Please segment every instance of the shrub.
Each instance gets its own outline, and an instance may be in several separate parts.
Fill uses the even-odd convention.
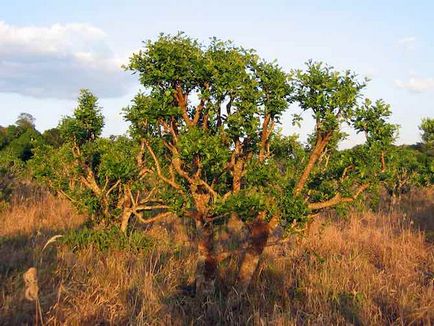
[[[144,233],[137,231],[133,232],[128,236],[121,232],[118,227],[113,227],[106,229],[93,229],[86,226],[80,229],[70,231],[63,236],[61,241],[70,248],[74,250],[79,250],[90,247],[93,247],[100,251],[115,250],[125,250],[137,252],[150,249],[154,244],[151,238]]]

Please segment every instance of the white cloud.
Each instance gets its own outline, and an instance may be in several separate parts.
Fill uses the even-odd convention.
[[[418,93],[427,91],[434,90],[434,78],[428,78],[412,77],[407,81],[395,80],[395,84],[400,88],[406,89],[413,92],[417,92]]]
[[[116,57],[107,44],[107,36],[103,31],[89,24],[57,24],[47,27],[22,27],[12,26],[0,21],[0,92],[9,92],[38,97],[72,98],[76,96],[79,88],[89,88],[101,97],[116,97],[125,94],[131,80],[128,73],[121,71],[121,61]]]
[[[410,50],[414,48],[416,41],[416,37],[412,36],[408,36],[410,37],[405,37],[398,40],[398,45],[408,50]]]

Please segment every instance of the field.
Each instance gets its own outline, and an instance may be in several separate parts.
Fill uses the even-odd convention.
[[[40,307],[44,325],[120,325],[125,324],[148,325],[175,325],[248,324],[252,325],[335,324],[376,325],[387,324],[430,325],[434,320],[434,253],[432,243],[434,213],[433,188],[409,193],[391,210],[384,208],[376,212],[356,210],[341,218],[325,213],[313,220],[304,236],[291,236],[289,242],[267,248],[253,283],[246,295],[238,296],[223,284],[219,284],[215,295],[205,300],[190,295],[188,285],[194,278],[195,252],[188,243],[188,227],[175,217],[134,231],[127,240],[121,241],[121,235],[105,230],[86,231],[83,225],[86,217],[77,213],[68,202],[41,191],[32,190],[14,197],[10,207],[3,210],[0,216],[0,323],[5,325],[30,324],[35,322],[35,304],[24,299],[23,273],[32,266],[38,269]],[[224,261],[221,271],[227,278],[234,274],[234,261]],[[55,235],[65,235],[46,246],[47,241]]]
[[[14,124],[0,127],[0,222],[1,322],[5,324],[80,325],[294,325],[316,324],[391,325],[431,324],[434,319],[433,272],[434,212],[434,118],[420,117],[420,141],[408,145],[398,138],[400,126],[394,122],[391,104],[380,98],[375,99],[364,96],[369,80],[350,70],[338,70],[323,61],[307,60],[302,68],[284,66],[259,56],[257,51],[215,37],[204,42],[181,32],[160,35],[143,43],[143,49],[133,53],[123,68],[137,77],[142,88],[119,112],[129,129],[113,134],[108,122],[109,116],[92,89],[80,89],[76,107],[53,128],[38,131],[33,114],[21,112]],[[349,140],[358,133],[364,141]]]

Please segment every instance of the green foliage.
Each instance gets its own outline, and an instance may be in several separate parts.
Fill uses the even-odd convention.
[[[267,213],[265,217],[267,220],[271,218],[275,208],[271,202],[272,198],[268,195],[257,188],[244,189],[231,196],[225,201],[216,203],[214,207],[213,215],[219,217],[229,217],[231,213],[237,213],[243,222],[250,222],[256,219],[259,213],[263,212]]]
[[[25,172],[26,162],[32,158],[34,148],[40,145],[43,141],[41,134],[34,128],[34,119],[30,114],[22,113],[17,120],[17,124],[6,127],[0,127],[0,169],[5,169],[9,175],[20,176],[24,176]]]
[[[47,130],[46,130],[42,133],[43,141],[45,144],[50,145],[56,148],[60,147],[64,142],[64,140],[62,137],[61,132],[59,128],[52,128]]]
[[[297,135],[292,135],[286,136],[279,132],[277,132],[272,135],[271,143],[270,141],[271,150],[274,159],[281,159],[301,160],[305,156],[305,152],[303,146],[299,140]]]
[[[422,132],[421,136],[422,140],[422,143],[417,145],[419,150],[420,151],[426,154],[432,158],[433,156],[434,158],[434,119],[432,118],[423,118],[421,124],[419,128]]]
[[[162,90],[167,89],[175,83],[182,84],[185,89],[192,90],[199,84],[203,84],[206,79],[206,71],[204,68],[204,60],[202,47],[198,42],[187,37],[179,32],[176,36],[172,36],[161,34],[157,42],[148,41],[146,44],[146,50],[137,52],[130,58],[130,62],[127,68],[140,74],[140,82],[145,86],[152,87],[156,86]],[[163,94],[160,95],[171,97],[172,94]]]
[[[332,67],[319,62],[308,61],[306,71],[298,70],[292,71],[292,82],[294,90],[292,97],[299,105],[303,111],[310,111],[317,124],[317,130],[323,132],[333,131],[338,128],[341,122],[349,120],[353,115],[357,100],[360,96],[360,92],[366,85],[366,81],[359,82],[356,75],[349,70],[342,73],[335,71]],[[296,116],[296,121],[300,120],[301,116]]]
[[[213,135],[198,128],[191,128],[183,134],[179,141],[180,156],[183,161],[188,162],[194,162],[195,159],[199,159],[202,165],[207,169],[205,172],[213,176],[221,172],[223,166],[228,160],[230,156],[230,150],[223,144],[219,135]]]
[[[42,142],[42,138],[39,132],[33,129],[27,129],[17,138],[13,139],[8,145],[7,149],[4,149],[4,151],[9,152],[9,155],[20,160],[24,162],[28,161],[33,155],[32,150],[38,143]]]
[[[154,200],[156,195],[165,188],[159,188],[150,178],[151,172],[146,165],[146,160],[143,156],[143,150],[137,141],[124,136],[105,138],[100,137],[104,119],[97,104],[97,98],[87,90],[82,90],[78,101],[78,105],[72,116],[64,118],[60,124],[59,128],[52,129],[48,135],[54,137],[53,142],[46,142],[37,147],[34,151],[34,156],[28,165],[35,179],[50,188],[53,192],[57,193],[71,201],[77,209],[88,214],[92,221],[98,224],[111,225],[118,223],[120,217],[127,213],[138,214],[137,206],[145,206],[145,210],[149,210],[145,204]],[[154,196],[147,196],[147,192],[152,192]],[[160,202],[156,203],[161,206]]]
[[[78,101],[78,105],[74,112],[73,116],[64,118],[60,126],[61,133],[63,138],[70,141],[75,142],[80,146],[90,141],[93,141],[100,136],[104,125],[104,118],[101,113],[101,109],[98,105],[98,98],[92,94],[89,90],[81,89]]]
[[[108,178],[111,180],[121,180],[126,182],[134,178],[138,173],[138,168],[133,158],[136,156],[139,150],[137,143],[126,137],[120,136],[113,139],[99,139],[97,145],[99,156],[98,174],[101,182]]]
[[[21,113],[18,117],[16,123],[17,126],[23,129],[35,129],[35,119],[31,114],[27,113]]]
[[[275,63],[269,63],[260,59],[254,52],[214,38],[207,44],[203,44],[180,33],[174,36],[162,35],[154,42],[150,41],[146,43],[145,49],[133,55],[127,69],[139,74],[139,79],[145,90],[134,98],[130,106],[124,110],[127,121],[131,122],[131,134],[138,139],[145,138],[151,143],[154,152],[158,153],[158,160],[163,169],[163,173],[169,174],[168,169],[179,161],[175,180],[186,193],[188,198],[184,207],[188,210],[194,201],[193,192],[197,187],[198,178],[209,184],[213,184],[213,188],[221,197],[232,189],[233,175],[228,167],[236,146],[243,152],[238,155],[246,160],[245,165],[252,167],[242,180],[242,191],[233,198],[217,199],[207,204],[210,210],[218,215],[231,209],[240,212],[240,217],[245,220],[250,219],[253,213],[265,207],[264,201],[270,201],[271,193],[264,193],[266,180],[273,181],[270,177],[278,170],[270,171],[255,162],[254,156],[259,153],[262,123],[266,116],[272,121],[278,122],[291,101],[290,97],[291,87],[286,73]],[[247,159],[247,153],[254,154]]]
[[[277,117],[287,108],[290,87],[286,80],[286,75],[277,65],[259,61],[252,51],[233,46],[230,42],[223,42],[213,38],[208,47],[182,34],[173,36],[163,35],[155,42],[147,42],[146,49],[133,55],[127,68],[139,74],[140,80],[148,92],[138,94],[130,107],[125,110],[127,120],[131,122],[134,130],[143,130],[148,127],[154,130],[161,120],[168,122],[173,118],[176,123],[180,123],[182,113],[179,106],[175,104],[174,97],[178,90],[207,101],[206,110],[208,117],[208,132],[220,135],[223,131],[231,137],[248,137],[256,138],[261,115],[267,112]],[[222,120],[221,111],[222,105],[230,101],[229,112]],[[186,105],[190,119],[196,107],[190,100]]]
[[[434,159],[431,157],[417,150],[407,146],[399,146],[392,149],[387,159],[387,169],[384,174],[383,181],[386,189],[392,197],[398,197],[402,194],[407,192],[416,187],[428,186],[434,183]]]
[[[278,203],[281,214],[281,218],[280,223],[283,228],[288,231],[294,231],[302,228],[308,219],[309,210],[305,201],[303,197],[297,196],[293,196],[292,191],[292,187],[287,187],[286,191],[280,198]]]
[[[367,145],[372,147],[375,146],[379,147],[380,149],[384,149],[391,145],[397,136],[398,126],[387,122],[387,120],[391,115],[390,105],[381,100],[377,100],[373,105],[371,100],[365,99],[364,103],[355,110],[354,118],[352,120],[354,127],[357,132],[364,132],[366,136]]]
[[[95,248],[100,251],[115,250],[124,250],[138,252],[149,250],[154,245],[152,239],[144,233],[136,231],[127,236],[120,231],[118,227],[112,227],[104,230],[85,227],[79,229],[70,231],[61,238],[61,241],[70,248],[74,250],[79,250],[91,247]]]
[[[421,124],[419,128],[422,132],[422,141],[426,144],[434,144],[434,119],[432,118],[423,118]]]

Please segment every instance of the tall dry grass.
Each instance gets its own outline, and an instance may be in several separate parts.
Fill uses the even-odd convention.
[[[332,216],[318,218],[311,225],[308,233],[285,244],[268,248],[256,276],[254,284],[247,295],[234,301],[230,288],[221,283],[215,297],[203,300],[190,296],[184,285],[193,279],[195,254],[190,248],[182,224],[175,220],[168,220],[145,231],[153,240],[154,245],[140,252],[112,250],[102,252],[91,246],[78,250],[72,250],[59,242],[41,255],[41,248],[48,238],[69,228],[77,228],[83,221],[83,216],[77,215],[65,202],[49,197],[39,203],[23,204],[18,203],[0,215],[0,270],[1,274],[0,321],[4,324],[29,324],[33,322],[34,306],[24,301],[22,273],[31,266],[39,264],[40,299],[45,322],[54,325],[165,325],[264,324],[281,325],[310,324],[319,325],[344,324],[367,325],[429,325],[434,322],[434,253],[432,245],[426,241],[425,232],[419,231],[411,214],[411,209],[417,213],[419,223],[424,220],[423,212],[431,213],[434,206],[432,198],[426,192],[419,195],[418,211],[406,202],[391,213],[353,212],[344,219],[338,219]],[[234,262],[226,261],[222,267],[224,280],[234,276]]]

